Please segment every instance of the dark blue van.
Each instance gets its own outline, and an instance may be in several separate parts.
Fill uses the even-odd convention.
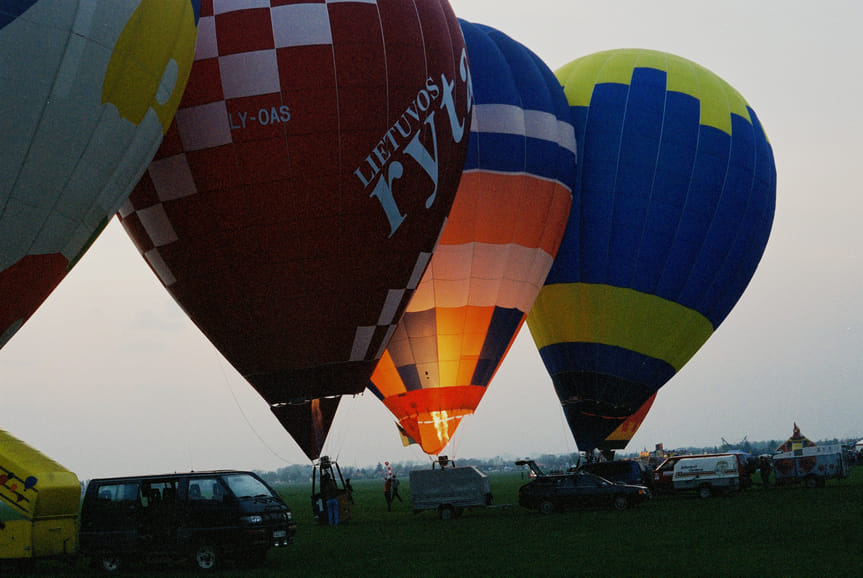
[[[112,572],[153,559],[186,559],[199,569],[208,570],[219,565],[224,558],[233,558],[254,564],[262,563],[269,547],[286,545],[292,541],[296,530],[291,511],[275,491],[254,473],[241,471],[213,471],[207,472],[94,479],[87,486],[81,510],[80,535],[80,552],[89,558],[101,571]]]

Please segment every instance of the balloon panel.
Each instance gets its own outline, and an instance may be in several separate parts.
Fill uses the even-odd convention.
[[[551,71],[527,49],[496,30],[461,21],[470,59],[474,96],[473,119],[467,160],[454,205],[430,264],[375,371],[370,388],[398,418],[401,428],[429,454],[439,453],[450,440],[462,418],[474,412],[530,309],[549,268],[562,236],[571,203],[571,189],[575,174],[575,142],[565,97]]]
[[[631,440],[647,416],[658,394],[654,394],[634,413],[626,419],[610,434],[598,445],[599,449],[604,450],[620,450],[625,448]]]
[[[156,0],[118,0],[114,2],[82,3],[59,0],[4,2],[0,8],[0,128],[3,137],[0,154],[0,282],[4,298],[0,311],[0,346],[5,344],[55,288],[106,225],[149,163],[177,108],[193,60],[199,0],[167,3]]]
[[[599,53],[574,61],[557,72],[571,104],[579,149],[578,189],[581,205],[572,215],[562,246],[528,322],[555,385],[580,448],[592,449],[651,397],[703,344],[734,306],[754,273],[769,236],[775,204],[775,169],[771,148],[755,113],[732,87],[699,65],[673,55],[643,50],[622,50]]]
[[[271,404],[292,404],[278,416],[306,411],[298,402],[361,392],[420,279],[452,203],[466,152],[469,126],[469,88],[463,39],[448,2],[436,0],[369,2],[224,2],[204,7],[196,55],[189,86],[176,119],[153,163],[120,213],[124,226],[164,285],[216,347]],[[285,427],[304,428],[294,418],[284,418]]]

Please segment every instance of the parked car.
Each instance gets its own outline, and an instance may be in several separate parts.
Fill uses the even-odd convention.
[[[594,474],[616,483],[618,482],[633,485],[642,485],[650,488],[653,482],[652,471],[645,471],[642,467],[640,463],[634,460],[614,460],[610,461],[593,462],[579,466],[578,470]]]
[[[515,465],[528,465],[536,478],[521,487],[518,492],[519,506],[536,509],[545,514],[569,509],[588,508],[612,508],[618,510],[624,510],[650,499],[651,493],[646,486],[616,483],[585,471],[578,471],[561,474],[545,475],[532,460],[519,460]]]
[[[252,472],[232,471],[214,471],[90,480],[81,507],[80,552],[86,556],[102,571],[115,572],[142,560],[185,559],[202,571],[218,566],[225,555],[253,563],[263,562],[268,548],[275,546],[284,546],[292,542],[296,529],[289,507],[262,479]]]

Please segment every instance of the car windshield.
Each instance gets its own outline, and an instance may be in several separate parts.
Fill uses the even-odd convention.
[[[241,499],[248,498],[276,498],[268,487],[259,480],[254,477],[247,474],[235,474],[222,477],[226,483],[237,498]]]

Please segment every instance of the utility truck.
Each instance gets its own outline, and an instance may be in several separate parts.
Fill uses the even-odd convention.
[[[740,489],[740,465],[735,455],[713,455],[711,456],[695,456],[682,458],[677,461],[673,469],[673,487],[675,491],[695,490],[700,498],[707,498],[715,494],[732,491]]]
[[[0,430],[0,562],[7,560],[23,561],[38,558],[72,556],[78,552],[78,521],[81,499],[81,485],[76,475],[59,464],[5,431]]]

